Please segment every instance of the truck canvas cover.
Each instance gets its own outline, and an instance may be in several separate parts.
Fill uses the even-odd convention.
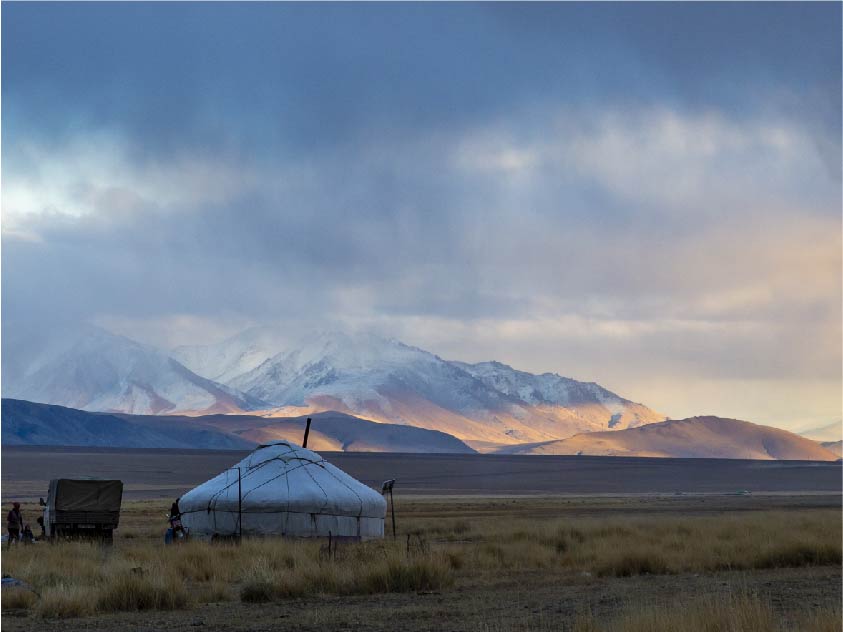
[[[54,481],[55,489],[51,490],[51,497],[55,499],[55,511],[78,512],[120,512],[121,506],[123,483],[119,480],[94,480],[58,479]]]

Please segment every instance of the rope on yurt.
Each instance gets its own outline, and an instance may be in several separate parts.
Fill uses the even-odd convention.
[[[286,466],[289,462],[282,458],[292,453],[296,453],[294,449],[288,446],[289,449],[284,453],[263,461],[255,465],[251,465],[251,457],[245,473],[241,475],[241,481],[251,474],[255,473],[273,461],[282,460]],[[303,462],[294,467],[286,467],[282,473],[253,488],[242,497],[245,498],[252,491],[266,484],[275,480],[282,475],[286,476],[287,472],[303,467],[309,463],[319,464],[319,462],[325,460],[315,461],[302,457],[296,457],[296,459]],[[228,483],[213,494],[209,499],[207,511],[209,511],[214,508],[219,497],[230,488],[234,486],[234,483]],[[228,470],[225,473],[227,482],[228,476]]]
[[[309,470],[305,469],[305,471],[311,479],[322,492],[323,496],[323,503],[318,512],[317,513],[321,514],[322,510],[328,505],[328,495],[323,487],[322,487]]]
[[[248,491],[244,498],[250,493],[276,480],[282,476],[286,477],[288,473],[307,466],[309,464],[315,464],[315,462],[311,460],[302,460],[305,462],[300,463],[293,467],[289,467],[283,470],[282,473],[265,481],[259,485],[257,485]],[[253,472],[262,466],[274,460],[284,460],[280,459],[274,458],[262,463],[248,472]],[[289,461],[285,461],[287,464]],[[289,482],[288,487],[289,489]]]
[[[323,467],[323,469],[335,479],[335,480],[343,485],[353,493],[358,499],[360,508],[357,516],[358,518],[362,516],[363,506],[363,501],[359,494],[350,486],[344,481],[339,478],[332,472],[328,469]]]
[[[363,515],[363,501],[359,494],[349,485],[338,477],[330,470],[323,465],[328,462],[321,457],[317,460],[296,456],[291,459],[282,458],[296,453],[298,449],[288,445],[288,450],[283,453],[251,466],[251,455],[245,472],[240,477],[241,482],[251,474],[256,473],[266,465],[279,460],[285,463],[285,467],[281,473],[248,490],[241,498],[245,499],[250,493],[284,476],[287,487],[287,501],[286,514],[292,513],[290,509],[290,486],[288,474],[296,470],[311,464],[320,467],[336,481],[353,493],[357,497],[359,504],[358,517]],[[235,483],[228,483],[228,469],[225,473],[227,484],[212,495],[209,499],[207,510],[209,512],[213,509],[216,514],[216,503],[221,495],[235,485]],[[323,493],[324,501],[318,512],[321,516],[322,511],[328,504],[328,495],[325,490],[313,476],[311,472],[305,469],[309,477]],[[290,461],[294,459],[301,462],[289,468]]]

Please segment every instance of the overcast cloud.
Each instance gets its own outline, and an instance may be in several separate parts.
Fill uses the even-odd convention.
[[[292,330],[328,326],[371,328],[457,360],[497,359],[531,371],[552,371],[599,383],[674,417],[710,412],[798,429],[841,417],[841,79],[840,4],[543,4],[521,5],[72,4],[3,6],[2,259],[3,336],[13,336],[14,322],[61,318],[89,321],[161,346],[214,341],[252,324],[279,324]]]

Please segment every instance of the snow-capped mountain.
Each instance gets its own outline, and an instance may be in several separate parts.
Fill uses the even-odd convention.
[[[553,374],[533,375],[497,362],[473,364],[448,361],[430,352],[372,334],[320,333],[298,341],[279,353],[273,353],[284,338],[270,329],[251,329],[218,344],[201,347],[180,347],[171,354],[91,326],[24,335],[24,329],[4,326],[3,396],[93,411],[154,414],[262,411],[265,416],[284,416],[334,410],[381,422],[401,424],[444,432],[462,440],[498,444],[551,441],[584,432],[622,429],[663,420],[663,416],[592,383],[585,383]]]
[[[370,334],[352,335],[332,332],[320,334],[301,341],[292,350],[278,354],[255,369],[229,383],[234,387],[278,406],[307,406],[316,410],[338,410],[381,421],[388,421],[443,431],[461,438],[506,439],[505,432],[529,433],[530,429],[516,424],[511,428],[484,412],[491,410],[504,410],[510,399],[487,387],[464,371],[425,351]]]
[[[458,366],[496,390],[526,403],[539,409],[551,410],[557,407],[568,409],[576,408],[582,414],[590,408],[596,408],[597,417],[602,418],[606,409],[611,415],[607,423],[607,429],[622,429],[663,420],[663,416],[653,417],[654,413],[646,407],[623,398],[592,382],[586,383],[551,373],[537,375],[515,369],[499,362],[492,361],[472,364],[453,362]]]
[[[263,402],[195,374],[168,355],[154,348],[90,325],[51,331],[37,337],[17,336],[19,332],[11,329],[4,333],[3,374],[3,396],[91,411],[113,411],[141,414],[156,414],[180,412],[227,412],[259,407]]]
[[[461,439],[505,443],[546,440],[571,436],[580,432],[625,428],[662,420],[663,416],[599,387],[550,374],[538,376],[518,371],[499,363],[483,363],[476,365],[447,361],[431,353],[396,341],[369,334],[324,333],[302,341],[291,350],[276,355],[252,370],[228,382],[232,387],[280,407],[306,406],[311,410],[339,410],[372,419],[444,431]]]
[[[192,371],[214,381],[225,383],[255,368],[284,348],[283,339],[276,330],[265,327],[252,327],[217,344],[185,346],[176,347],[171,353],[174,358]]]

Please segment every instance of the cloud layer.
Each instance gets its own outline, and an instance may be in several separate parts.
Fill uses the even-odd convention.
[[[343,7],[286,5],[74,6],[63,27],[49,26],[67,7],[12,7],[3,26],[3,335],[18,321],[51,316],[94,321],[165,346],[220,337],[253,323],[279,323],[293,330],[324,325],[375,328],[455,359],[498,359],[535,372],[547,370],[596,381],[674,416],[706,412],[794,427],[839,416],[841,395],[840,34],[825,23],[840,6],[652,6],[368,6],[353,14]],[[66,46],[67,59],[26,39],[41,27]],[[162,26],[155,37],[142,27]]]

